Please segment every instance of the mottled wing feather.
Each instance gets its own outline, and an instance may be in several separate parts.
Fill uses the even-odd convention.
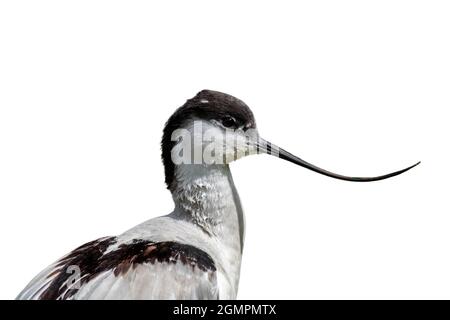
[[[79,260],[84,257],[84,261],[93,260],[100,257],[109,245],[115,243],[115,237],[105,237],[87,243],[77,248],[46,268],[33,278],[17,297],[16,299],[25,300],[50,299],[55,299],[59,298],[55,289],[58,288],[60,282],[68,279],[71,274],[67,273],[69,266],[79,263]],[[50,292],[53,292],[53,297],[48,296]]]
[[[217,299],[219,295],[217,283],[215,263],[208,254],[201,250],[192,246],[175,242],[153,242],[146,240],[135,240],[129,243],[116,245],[117,238],[112,237],[98,239],[88,243],[76,249],[46,269],[33,279],[27,287],[19,295],[16,299]],[[115,245],[115,249],[108,251],[111,245]]]

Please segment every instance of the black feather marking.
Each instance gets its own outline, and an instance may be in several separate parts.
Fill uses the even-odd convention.
[[[81,271],[80,280],[80,286],[84,284],[98,275],[109,270],[113,270],[115,275],[125,274],[130,268],[134,268],[140,264],[149,263],[153,264],[158,263],[175,263],[179,261],[185,265],[200,269],[205,272],[216,272],[215,263],[209,255],[196,247],[175,242],[154,242],[146,240],[136,240],[127,244],[122,244],[116,249],[104,254],[108,247],[118,240],[114,237],[109,237],[90,242],[74,250],[67,256],[59,261],[55,267],[58,271],[57,273],[53,272],[48,277],[55,276],[48,288],[44,290],[39,299],[44,300],[67,299],[73,296],[79,290],[74,288],[68,288],[66,282],[72,274],[66,272],[69,266],[77,265]]]

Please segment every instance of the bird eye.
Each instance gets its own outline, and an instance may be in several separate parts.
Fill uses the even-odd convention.
[[[236,118],[234,118],[230,116],[223,117],[221,121],[223,125],[224,126],[228,128],[237,127],[237,123],[235,119]]]

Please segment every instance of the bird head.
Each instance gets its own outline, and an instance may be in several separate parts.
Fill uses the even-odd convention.
[[[251,110],[244,102],[228,94],[210,90],[203,90],[176,110],[166,123],[163,133],[162,144],[162,157],[165,168],[166,182],[168,188],[172,190],[175,168],[179,165],[199,165],[203,166],[216,165],[226,165],[245,156],[256,154],[269,154],[324,175],[341,180],[360,182],[368,182],[386,179],[400,174],[419,164],[420,162],[406,168],[380,176],[372,177],[352,177],[334,173],[316,166],[263,139],[258,132],[255,119]]]

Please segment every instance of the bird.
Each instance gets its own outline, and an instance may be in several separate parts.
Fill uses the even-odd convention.
[[[164,127],[161,146],[166,185],[173,197],[174,207],[173,212],[146,221],[117,236],[103,237],[85,244],[73,250],[46,268],[33,279],[16,298],[20,300],[38,300],[165,299],[237,299],[245,232],[245,220],[240,199],[229,168],[230,163],[246,156],[260,154],[269,154],[326,176],[342,180],[358,182],[369,182],[390,178],[405,172],[418,165],[420,162],[401,170],[375,177],[350,177],[328,171],[309,163],[262,138],[259,134],[253,113],[243,101],[229,94],[211,90],[202,90],[189,99],[170,116]]]

